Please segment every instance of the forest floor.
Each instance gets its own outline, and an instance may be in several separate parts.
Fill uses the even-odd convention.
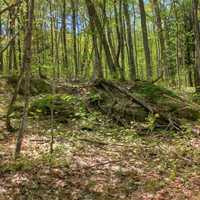
[[[135,130],[134,126],[126,129],[113,124],[105,117],[100,116],[95,129],[85,128],[87,129],[80,128],[80,122],[73,126],[69,124],[57,123],[54,132],[54,150],[53,154],[49,154],[51,135],[49,119],[34,119],[30,117],[28,129],[24,138],[22,149],[22,158],[16,161],[13,160],[13,154],[15,146],[15,133],[6,133],[5,121],[4,117],[8,103],[9,95],[5,88],[0,90],[0,133],[4,133],[0,140],[0,200],[53,200],[57,199],[64,200],[150,200],[200,200],[200,136],[198,132],[192,132],[190,128],[183,132],[165,131],[167,130],[148,132],[139,132]]]

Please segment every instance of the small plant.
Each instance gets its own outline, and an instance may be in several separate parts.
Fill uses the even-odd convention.
[[[155,126],[156,122],[159,117],[159,114],[155,113],[157,114],[151,114],[153,113],[149,114],[147,118],[146,117],[147,125],[148,129],[152,132],[155,128]]]
[[[35,163],[31,160],[27,159],[23,157],[21,157],[21,158],[14,162],[7,163],[3,165],[0,165],[0,172],[10,172],[25,171],[29,171],[33,169],[35,165]]]
[[[90,96],[90,100],[91,102],[95,102],[101,100],[102,98],[100,94],[98,93],[91,93]]]

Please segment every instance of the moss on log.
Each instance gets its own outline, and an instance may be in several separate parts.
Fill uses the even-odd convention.
[[[30,94],[34,96],[35,95],[37,95],[43,93],[50,93],[52,89],[51,90],[51,86],[50,84],[47,80],[39,78],[33,77],[32,77],[30,81],[31,81],[30,88]],[[7,78],[7,81],[9,85],[11,85],[14,89],[17,84],[18,78],[17,76],[11,76]],[[24,81],[23,79],[19,92],[19,94],[23,95],[24,93]]]

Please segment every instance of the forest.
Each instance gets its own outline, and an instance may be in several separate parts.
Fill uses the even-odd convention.
[[[0,0],[0,200],[200,200],[200,4],[199,0]]]

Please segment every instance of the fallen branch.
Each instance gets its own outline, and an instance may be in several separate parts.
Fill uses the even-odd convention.
[[[131,94],[125,89],[118,86],[110,81],[102,80],[98,81],[95,84],[95,86],[101,85],[99,86],[102,86],[105,90],[107,86],[113,88],[114,88],[120,92],[121,93],[132,99],[132,101],[146,109],[148,111],[152,113],[153,113],[153,109],[151,107],[141,100],[138,99]]]

